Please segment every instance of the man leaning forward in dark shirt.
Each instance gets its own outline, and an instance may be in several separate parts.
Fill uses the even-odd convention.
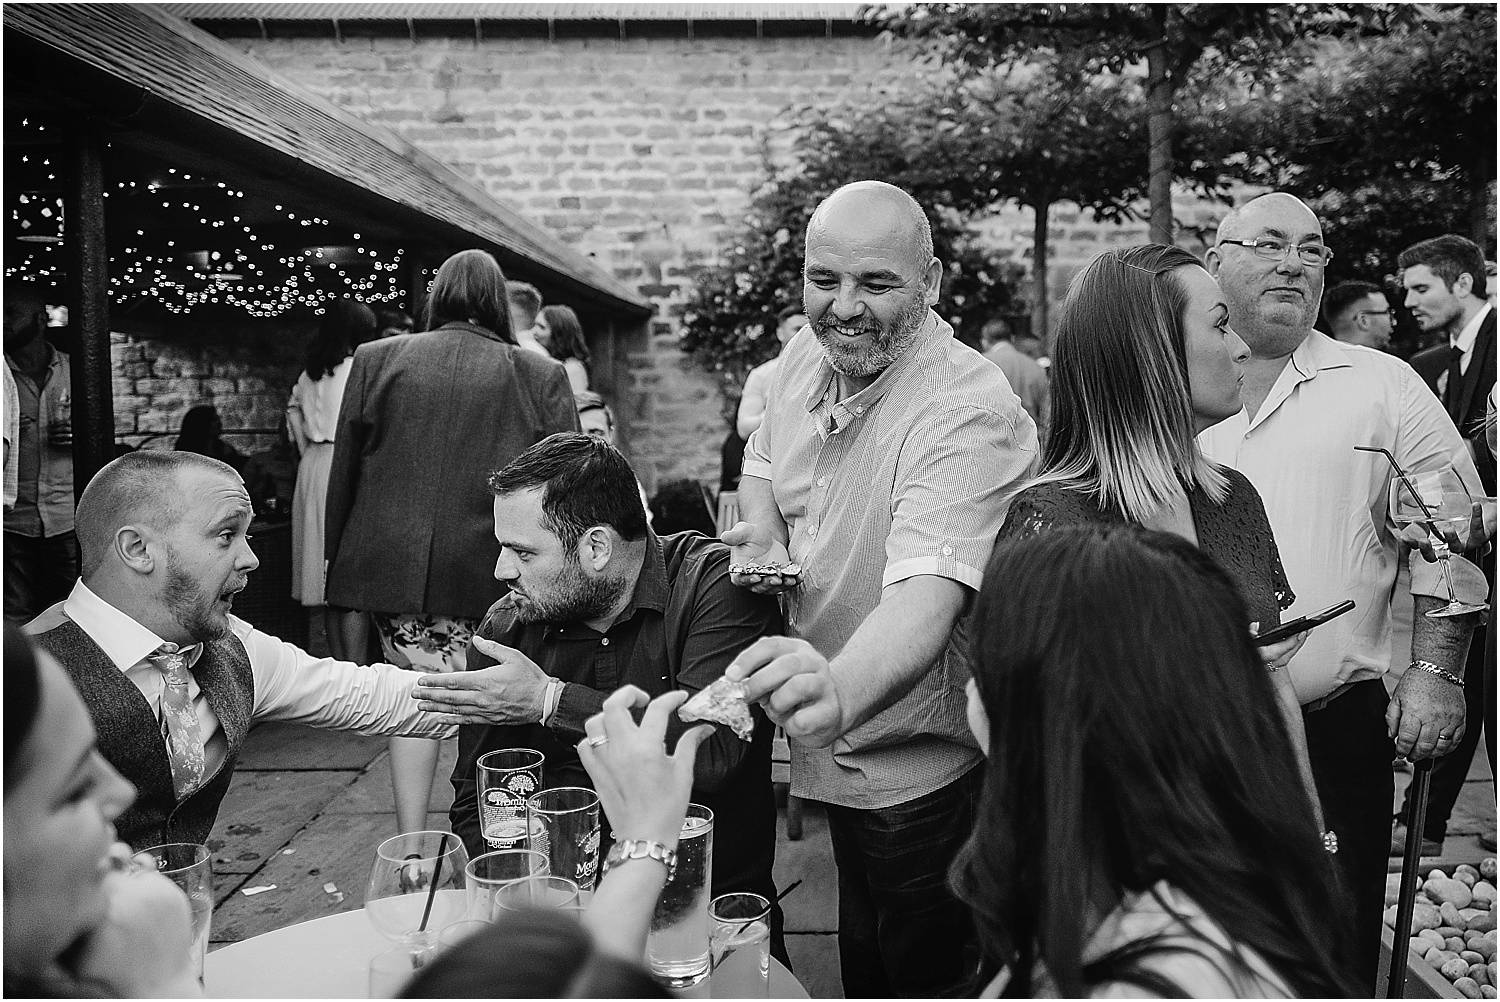
[[[460,725],[451,822],[472,857],[487,851],[478,818],[476,762],[487,751],[527,747],[544,753],[543,788],[592,785],[575,752],[587,718],[601,711],[606,696],[622,685],[635,684],[653,697],[675,688],[695,692],[714,682],[746,644],[783,628],[778,603],[730,583],[728,547],[693,531],[658,537],[648,529],[634,473],[620,452],[596,437],[565,433],[551,435],[490,477],[496,536],[502,550],[494,573],[511,591],[490,609],[469,647],[466,673],[423,675],[413,695],[427,708]],[[756,731],[748,744],[722,724],[698,750],[693,799],[715,812],[712,894],[746,890],[774,900],[775,807],[770,776],[772,725],[756,706]],[[772,953],[786,963],[779,907],[772,914]],[[675,719],[667,732],[669,746],[690,726]]]

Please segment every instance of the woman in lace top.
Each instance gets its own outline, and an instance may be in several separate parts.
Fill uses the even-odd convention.
[[[1240,472],[1209,462],[1196,444],[1197,433],[1240,411],[1242,364],[1250,350],[1228,325],[1228,307],[1216,283],[1189,252],[1177,247],[1150,244],[1104,253],[1092,261],[1070,286],[1053,339],[1050,430],[1042,452],[1042,473],[1014,496],[999,540],[1032,535],[1060,525],[1133,523],[1179,535],[1196,545],[1226,570],[1246,601],[1252,633],[1280,624],[1280,613],[1294,602],[1262,500]],[[1284,667],[1306,639],[1303,635],[1261,649],[1262,659],[1273,674],[1278,700],[1315,813],[1322,819],[1307,753],[1300,704]]]
[[[968,717],[988,765],[973,832],[953,864],[949,883],[973,911],[989,983],[981,997],[1338,997],[1351,995],[1343,924],[1328,917],[1347,913],[1309,804],[1285,795],[1297,772],[1264,668],[1244,626],[1246,607],[1223,569],[1178,536],[1123,525],[1066,527],[997,544],[975,607]]]

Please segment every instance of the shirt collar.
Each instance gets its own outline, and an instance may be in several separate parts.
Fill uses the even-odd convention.
[[[854,394],[831,405],[839,427],[843,426],[855,417],[861,416],[885,395],[890,388],[915,361],[943,348],[952,335],[952,328],[930,309],[912,345],[894,361],[868,386]],[[814,414],[833,392],[836,372],[827,360],[826,354],[820,354],[820,375],[814,381],[805,403],[807,411]]]
[[[80,578],[63,605],[63,612],[97,644],[120,671],[125,672],[139,664],[164,644],[164,640],[95,593]],[[199,644],[183,649],[192,665],[201,649]]]
[[[1314,328],[1294,351],[1291,360],[1292,364],[1304,379],[1311,379],[1321,370],[1352,366],[1345,349],[1339,342]]]
[[[1467,354],[1472,351],[1481,326],[1493,308],[1489,303],[1485,303],[1476,313],[1464,327],[1455,339],[1450,342],[1452,346]]]

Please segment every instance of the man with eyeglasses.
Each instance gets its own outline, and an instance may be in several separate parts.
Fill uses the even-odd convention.
[[[1391,606],[1402,540],[1387,510],[1392,471],[1380,453],[1357,451],[1356,446],[1387,448],[1407,471],[1418,473],[1456,466],[1466,479],[1478,482],[1468,451],[1440,403],[1409,365],[1392,356],[1341,343],[1314,328],[1329,258],[1318,219],[1303,202],[1285,193],[1270,193],[1236,208],[1223,220],[1205,262],[1226,296],[1233,328],[1251,349],[1242,384],[1243,410],[1199,436],[1207,455],[1244,473],[1261,493],[1297,600],[1287,614],[1296,617],[1353,598],[1357,609],[1312,631],[1287,668],[1303,707],[1309,754],[1327,824],[1338,835],[1337,867],[1354,900],[1353,932],[1358,977],[1373,993],[1378,960],[1393,787],[1392,750],[1416,760],[1450,752],[1464,735],[1465,702],[1462,684],[1467,648],[1477,615],[1428,619],[1448,598],[1440,569],[1413,552],[1409,560],[1414,613],[1412,663],[1388,698],[1383,679],[1391,664]],[[1455,588],[1463,601],[1485,601],[1485,580],[1477,567],[1458,556],[1452,562]]]
[[[1355,280],[1341,283],[1325,293],[1323,307],[1329,333],[1340,342],[1363,345],[1381,351],[1389,351],[1395,322],[1394,312],[1381,288],[1373,283]]]

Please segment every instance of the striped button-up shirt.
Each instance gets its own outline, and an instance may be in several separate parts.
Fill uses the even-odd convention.
[[[1015,483],[1031,473],[1037,457],[1036,427],[998,368],[954,338],[951,327],[931,312],[915,343],[864,390],[840,400],[835,374],[810,328],[805,327],[785,347],[762,425],[747,445],[743,475],[769,481],[788,533],[790,558],[803,566],[801,586],[787,596],[787,628],[831,660],[881,601],[882,589],[917,575],[937,575],[977,590]],[[866,810],[894,806],[942,788],[975,766],[981,757],[966,724],[964,687],[970,674],[962,622],[943,655],[899,700],[825,749],[792,748],[793,791],[799,796]]]

